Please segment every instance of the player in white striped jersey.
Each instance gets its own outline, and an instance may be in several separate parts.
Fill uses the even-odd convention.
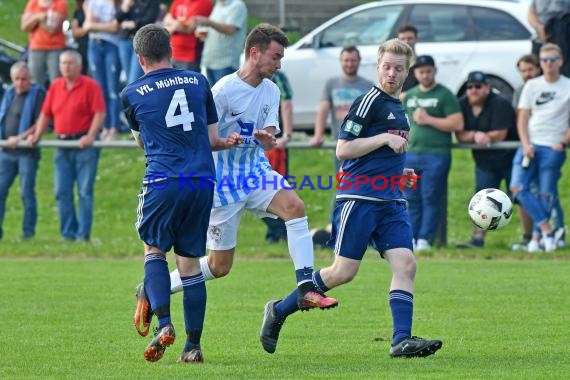
[[[313,264],[313,246],[303,202],[280,174],[273,170],[264,155],[264,150],[272,149],[276,143],[275,135],[279,130],[278,112],[280,97],[279,89],[270,79],[280,66],[288,40],[281,30],[268,24],[260,24],[251,31],[247,38],[245,46],[245,62],[240,70],[221,79],[212,89],[219,120],[218,125],[220,138],[236,132],[244,139],[243,143],[225,152],[214,152],[214,160],[216,167],[216,187],[213,207],[210,217],[207,246],[209,250],[208,256],[199,260],[205,280],[222,277],[228,274],[232,266],[237,240],[237,232],[243,212],[247,210],[259,217],[279,217],[286,222],[289,252],[294,264],[297,283],[297,302],[300,309],[320,308],[325,309],[338,305],[336,300],[323,294],[315,286],[312,280]],[[174,270],[171,274],[172,293],[180,290],[179,274]]]

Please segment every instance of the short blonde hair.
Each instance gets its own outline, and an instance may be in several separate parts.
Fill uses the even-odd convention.
[[[556,51],[562,58],[563,56],[562,50],[557,44],[551,43],[546,43],[540,48],[539,53],[545,52],[548,51]]]
[[[386,41],[379,46],[378,53],[378,57],[377,62],[380,63],[383,57],[387,53],[398,55],[406,55],[406,68],[408,71],[410,67],[415,59],[414,53],[411,47],[397,38],[395,38]]]

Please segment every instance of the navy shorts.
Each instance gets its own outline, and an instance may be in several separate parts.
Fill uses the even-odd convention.
[[[369,245],[370,245],[382,255],[384,251],[397,248],[407,248],[412,250],[412,241],[413,237],[412,228],[405,203],[393,201],[380,203],[365,202],[354,200],[345,200],[336,202],[333,218],[332,236],[328,243],[336,255],[361,261]]]
[[[156,247],[166,254],[174,246],[174,252],[178,255],[188,257],[203,257],[206,253],[206,240],[211,208],[213,200],[213,190],[206,186],[200,186],[200,179],[192,179],[193,187],[170,177],[168,183],[159,184],[162,186],[144,185],[139,197],[136,226],[140,239],[149,245]]]

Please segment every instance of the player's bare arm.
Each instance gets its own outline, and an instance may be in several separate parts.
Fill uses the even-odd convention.
[[[226,138],[220,138],[218,132],[218,127],[216,122],[212,124],[208,125],[208,133],[211,147],[212,151],[217,151],[231,148],[242,143],[244,139],[242,135],[241,137],[237,132],[233,132]]]
[[[387,133],[383,133],[375,136],[363,138],[359,138],[355,140],[339,140],[337,146],[336,151],[337,157],[341,160],[347,160],[361,157],[383,146],[388,145],[396,153],[402,153],[408,150],[407,140],[400,136]]]
[[[254,137],[258,140],[261,147],[265,150],[269,150],[276,146],[276,139],[274,135],[275,133],[275,127],[268,127],[262,130],[257,130],[253,133]]]

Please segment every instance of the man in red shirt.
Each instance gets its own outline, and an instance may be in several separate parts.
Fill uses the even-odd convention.
[[[38,141],[52,118],[54,123],[54,130],[58,140],[78,140],[80,148],[58,148],[55,157],[55,171],[54,176],[55,192],[60,218],[60,230],[63,240],[72,241],[76,240],[89,241],[92,222],[94,197],[93,192],[99,154],[99,150],[92,146],[99,132],[105,117],[105,105],[101,87],[91,78],[81,74],[82,64],[80,53],[69,50],[60,55],[59,64],[62,77],[55,80],[49,89],[34,133],[27,138],[28,144],[33,145]],[[76,215],[73,192],[74,182],[77,182],[79,205],[79,219]]]
[[[200,72],[201,55],[204,43],[195,36],[195,30],[198,25],[194,17],[199,16],[208,17],[213,9],[213,5],[211,0],[174,0],[169,10],[164,19],[164,27],[168,30],[171,35],[172,55],[172,63],[175,68],[195,71]]]

